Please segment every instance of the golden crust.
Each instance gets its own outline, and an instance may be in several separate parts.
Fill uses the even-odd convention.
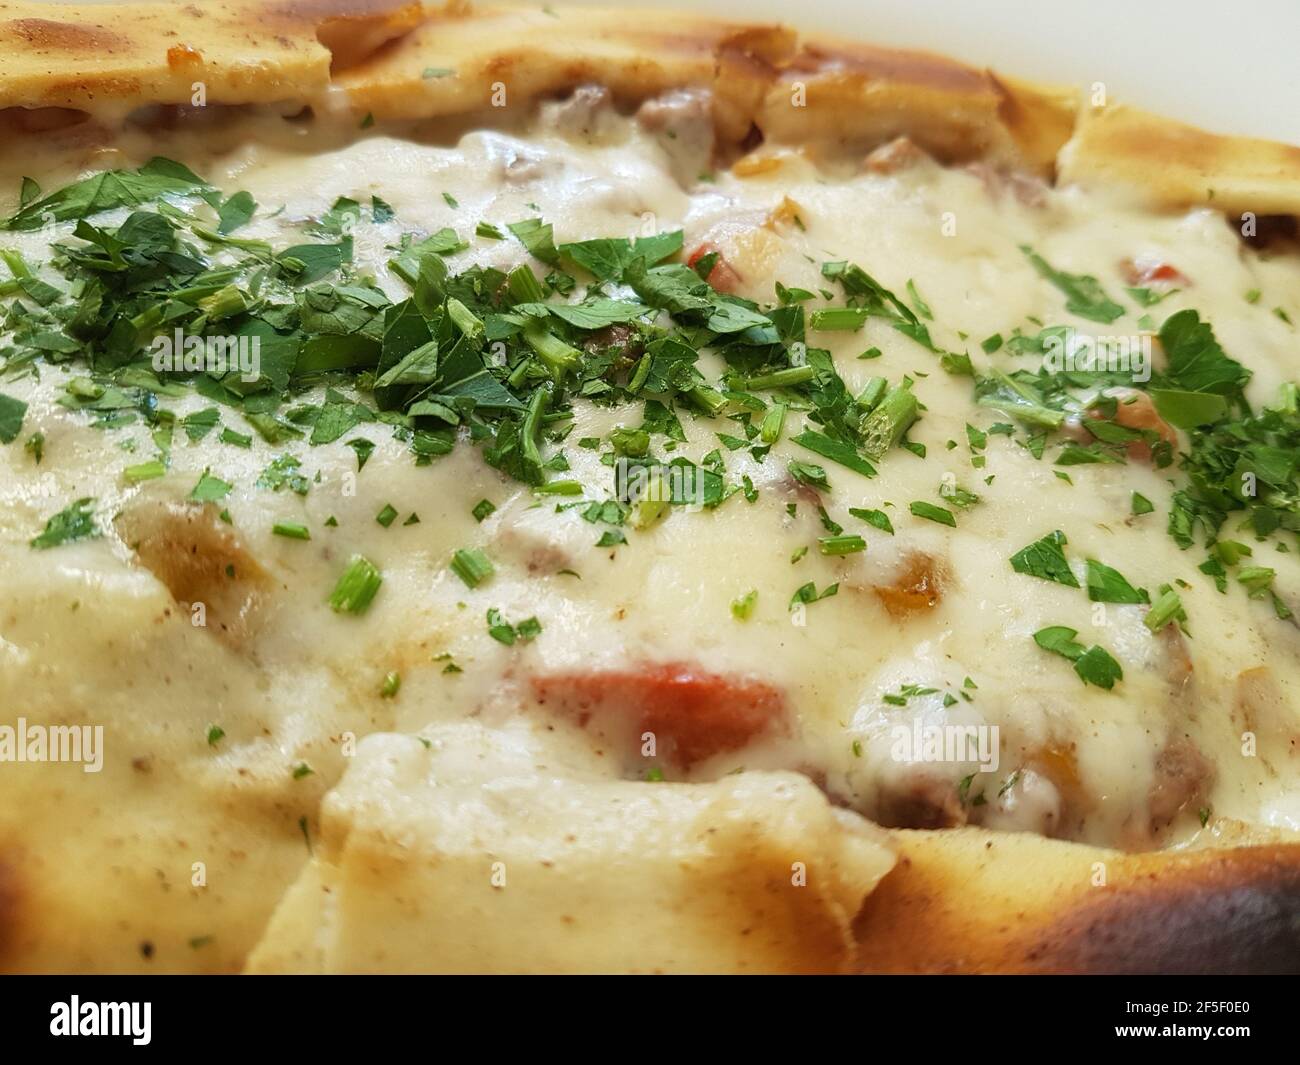
[[[1056,153],[1071,133],[1075,108],[1072,90],[1031,88],[932,54],[809,39],[794,50],[792,40],[767,38],[768,49],[752,49],[753,34],[730,39],[719,70],[720,94],[732,102],[727,121],[734,136],[746,119],[769,139],[787,143],[868,149],[905,135],[945,163],[981,159],[1050,173]]]
[[[133,108],[151,104],[191,104],[197,83],[203,83],[208,103],[245,104],[309,98],[328,88],[332,62],[344,66],[419,23],[426,15],[424,4],[410,0],[223,0],[173,4],[53,5],[22,0],[0,0],[0,107]]]
[[[352,111],[385,119],[423,119],[525,107],[538,97],[562,93],[584,83],[601,83],[624,101],[638,101],[676,87],[708,84],[712,78],[716,51],[735,26],[719,20],[672,13],[589,9],[557,11],[486,6],[469,13],[453,9],[435,16],[396,44],[342,74],[335,80]]]
[[[313,857],[276,911],[247,965],[250,972],[730,972],[845,972],[853,956],[852,919],[864,898],[895,859],[883,832],[853,815],[834,810],[807,778],[787,773],[746,773],[709,783],[656,785],[568,777],[560,789],[512,752],[496,730],[467,722],[425,731],[423,740],[390,734],[368,736],[322,807],[321,828]]]
[[[1157,206],[1180,207],[1201,204],[1232,213],[1300,215],[1300,148],[1263,140],[1217,135],[1124,105],[1112,105],[1102,109],[1083,109],[1074,137],[1061,154],[1060,169],[1063,180],[1096,186],[1120,186],[1144,196]]]

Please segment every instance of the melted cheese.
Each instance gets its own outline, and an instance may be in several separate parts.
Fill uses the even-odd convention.
[[[998,726],[998,767],[968,786],[988,801],[964,812],[993,826],[1047,831],[1110,846],[1152,846],[1149,805],[1169,745],[1193,744],[1215,769],[1201,802],[1221,816],[1300,829],[1294,762],[1300,632],[1234,588],[1221,596],[1163,530],[1176,472],[1135,463],[1070,467],[1071,484],[1006,436],[989,437],[986,469],[972,469],[964,428],[1004,419],[973,404],[970,378],[947,375],[930,352],[876,320],[857,333],[811,333],[855,393],[871,375],[912,376],[925,413],[909,434],[928,457],[893,450],[870,480],[794,446],[800,413],[764,461],[722,448],[730,482],[749,476],[758,495],[697,513],[680,507],[618,548],[596,547],[600,528],[489,468],[469,443],[424,468],[378,424],[321,447],[176,443],[166,478],[125,486],[121,468],[153,456],[145,428],[99,431],[55,403],[73,371],[50,366],[3,389],[30,404],[25,429],[46,436],[40,466],[16,444],[0,451],[0,706],[33,722],[106,724],[104,773],[4,764],[0,851],[12,840],[42,869],[44,894],[66,906],[93,882],[93,948],[74,919],[25,933],[23,967],[126,967],[147,937],[165,967],[236,967],[300,865],[320,802],[339,781],[359,736],[441,729],[473,716],[492,727],[520,730],[587,776],[624,777],[629,765],[574,722],[541,711],[529,687],[537,676],[681,662],[719,676],[757,678],[782,693],[790,730],[699,763],[685,775],[704,782],[738,769],[798,769],[869,818],[938,788],[949,795],[981,767],[968,760],[917,764],[894,753],[893,726],[921,723]],[[1246,252],[1218,214],[1157,215],[1066,187],[1029,206],[970,173],[921,164],[893,174],[827,174],[793,153],[771,170],[680,185],[664,149],[629,120],[603,119],[598,139],[566,139],[546,116],[525,131],[472,131],[450,146],[382,134],[347,143],[259,118],[225,136],[124,136],[109,149],[56,138],[47,158],[21,164],[49,189],[86,168],[137,164],[157,152],[179,159],[228,191],[246,188],[264,209],[242,235],[284,241],[340,196],[383,196],[396,220],[356,229],[356,257],[396,299],[406,294],[383,266],[400,231],[544,217],[560,241],[684,228],[687,248],[713,240],[740,274],[742,295],[770,301],[776,281],[817,291],[823,260],[855,260],[896,292],[913,278],[933,312],[935,343],[955,350],[1037,320],[1100,330],[1063,312],[1061,294],[1036,276],[1018,247],[1028,243],[1058,268],[1097,275],[1116,293],[1115,263],[1147,255],[1175,264],[1193,283],[1158,309],[1198,308],[1229,353],[1254,371],[1248,397],[1260,406],[1294,373],[1295,332],[1241,295],[1257,287],[1274,303],[1300,297],[1300,263]],[[47,517],[77,498],[95,496],[100,518],[183,500],[206,467],[235,487],[225,500],[240,553],[265,572],[249,631],[225,641],[204,628],[114,534],[35,555],[27,545]],[[1183,647],[1143,626],[1144,607],[1090,604],[1084,592],[1013,573],[1008,556],[1056,528],[1067,533],[1071,559],[1098,558],[1147,588],[1180,579],[1192,636]],[[1125,676],[1112,692],[1082,685],[1066,660],[1038,650],[1030,636],[1045,625],[1068,625],[1114,654]],[[822,520],[786,472],[791,459],[827,467],[829,517],[869,541],[865,554],[821,557]],[[360,552],[381,566],[385,584],[365,617],[338,616],[325,601],[348,557]],[[982,497],[950,529],[909,515],[911,500],[937,502],[946,476]],[[609,408],[578,401],[570,442],[641,423],[640,405]],[[942,587],[932,608],[891,612],[882,595],[923,564]],[[296,453],[312,483],[307,496],[255,487],[259,473],[282,452]],[[564,451],[589,500],[613,495],[612,475],[596,453],[569,445]],[[688,440],[673,453],[699,461],[736,422],[681,413]],[[497,565],[495,577],[471,591],[447,568],[453,550],[481,546]],[[512,267],[525,255],[514,240],[477,240],[449,264]],[[487,634],[487,609],[543,623],[536,641],[506,648]],[[1297,556],[1261,549],[1284,601],[1300,600]],[[49,234],[5,234],[4,242],[39,262]],[[791,594],[808,581],[839,594],[791,612]],[[896,535],[863,526],[848,510],[885,509]],[[361,474],[346,439],[360,434],[379,445]],[[896,707],[882,698],[907,684],[938,690]],[[275,521],[306,523],[309,543],[271,535]],[[787,199],[797,206],[799,223],[760,224]],[[1180,840],[1199,827],[1189,808],[1162,841]],[[730,601],[755,589],[753,616],[735,620]],[[381,680],[394,669],[403,677],[398,698],[380,697]],[[198,396],[163,402],[179,415],[210,405]],[[1130,516],[1134,490],[1156,504],[1154,515]],[[470,511],[484,497],[498,509],[480,524]],[[1258,754],[1242,756],[1242,733],[1258,732]],[[374,516],[390,502],[400,517],[387,529]],[[219,930],[204,954],[184,944]],[[236,412],[222,409],[222,423],[249,432]],[[448,653],[464,672],[444,673]]]

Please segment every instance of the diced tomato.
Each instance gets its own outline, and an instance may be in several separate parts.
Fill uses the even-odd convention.
[[[740,749],[763,734],[780,735],[788,732],[787,706],[781,690],[758,679],[706,672],[682,663],[665,663],[620,670],[552,673],[532,679],[532,690],[539,703],[553,711],[571,717],[623,750],[632,765],[639,758],[650,764],[664,763],[684,769],[715,755]],[[654,734],[655,757],[642,759],[643,733]]]
[[[693,251],[688,259],[688,265],[694,268],[698,261],[708,254],[717,253],[718,257],[707,278],[710,285],[719,292],[733,293],[738,289],[741,279],[739,275],[723,256],[720,248],[712,242],[703,242]]]
[[[1132,286],[1147,286],[1157,282],[1173,286],[1187,286],[1191,281],[1175,267],[1167,263],[1158,260],[1143,258],[1125,260],[1122,265],[1127,283]]]

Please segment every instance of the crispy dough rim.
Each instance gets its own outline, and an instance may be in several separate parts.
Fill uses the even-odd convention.
[[[1074,89],[1033,85],[929,54],[797,36],[792,30],[668,12],[588,9],[557,11],[407,0],[210,0],[201,4],[54,5],[0,0],[0,109],[67,108],[114,120],[143,105],[191,105],[196,81],[204,84],[208,104],[296,104],[387,120],[444,118],[490,111],[497,86],[505,86],[507,110],[595,81],[632,103],[676,87],[710,86],[720,140],[734,148],[761,138],[808,147],[873,146],[905,134],[944,162],[985,161],[1085,185],[1125,187],[1160,209],[1203,204],[1231,213],[1300,215],[1300,148],[1262,140],[1217,135],[1120,105],[1081,107]],[[1300,844],[1283,843],[1129,855],[1055,840],[970,829],[894,833],[902,858],[857,916],[860,972],[1300,972]],[[12,869],[0,868],[0,944],[19,916]]]
[[[1230,213],[1300,215],[1300,148],[1258,139],[1217,135],[1122,105],[1084,106],[1077,88],[1034,84],[931,54],[799,35],[790,29],[659,10],[470,6],[467,0],[214,0],[197,3],[46,4],[25,0],[0,0],[0,108],[64,108],[118,116],[147,104],[191,106],[197,82],[204,84],[208,104],[296,104],[390,121],[465,116],[503,106],[508,112],[586,82],[604,83],[625,101],[638,101],[677,86],[710,86],[720,138],[734,147],[762,137],[791,144],[871,147],[905,134],[944,162],[986,161],[1092,186],[1122,186],[1159,208],[1205,204]]]

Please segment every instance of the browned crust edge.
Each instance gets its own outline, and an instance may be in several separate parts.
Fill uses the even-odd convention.
[[[1300,215],[1300,147],[1215,134],[1121,105],[1083,106],[1076,88],[1036,85],[927,53],[801,36],[789,29],[655,10],[469,5],[468,0],[216,0],[198,3],[42,4],[29,0],[0,0],[0,108],[66,108],[118,115],[145,104],[191,105],[196,83],[204,84],[208,104],[288,103],[394,120],[464,116],[502,106],[511,109],[594,80],[635,101],[687,84],[712,86],[718,132],[732,146],[752,142],[754,135],[801,146],[873,147],[904,133],[945,163],[977,159],[1086,185],[1123,186],[1158,207],[1210,206],[1231,213]]]
[[[931,832],[897,831],[900,862],[865,903],[854,926],[860,942],[859,972],[1100,974],[1109,973],[1229,974],[1300,973],[1300,844],[1286,843],[1243,847],[1127,854],[1026,835],[1005,835],[970,828]]]

